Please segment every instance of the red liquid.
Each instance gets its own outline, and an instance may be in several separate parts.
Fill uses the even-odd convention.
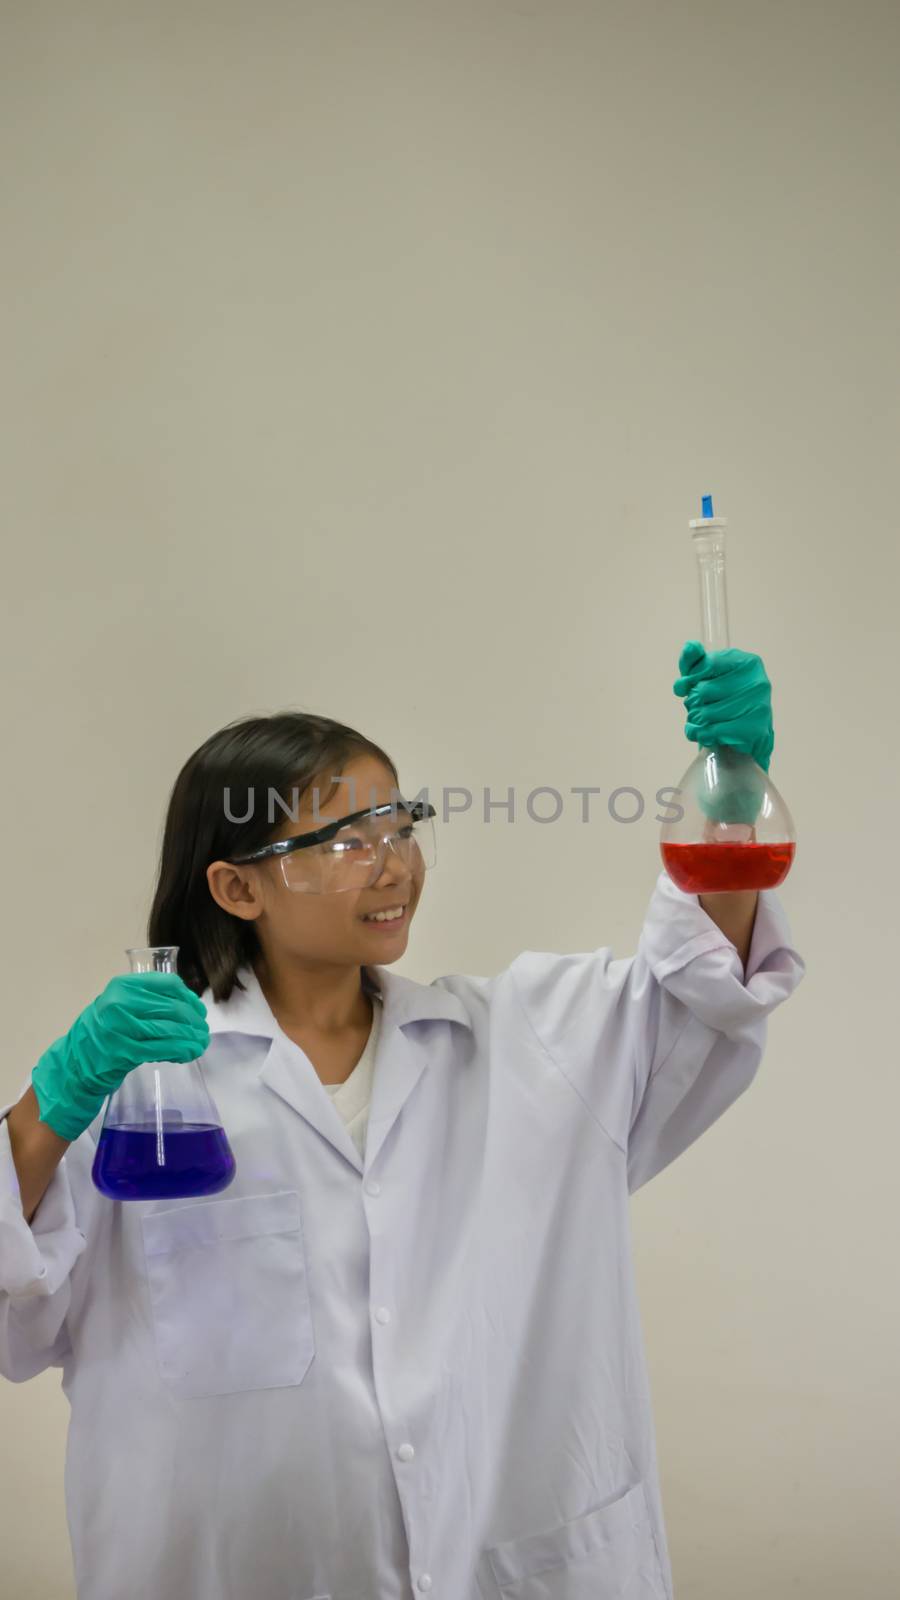
[[[783,882],[793,862],[796,847],[795,843],[679,843],[667,842],[660,845],[663,862],[670,876],[679,888],[690,894],[773,888]]]
[[[144,1126],[124,1125],[102,1128],[92,1170],[93,1181],[101,1192],[113,1199],[128,1200],[184,1197],[218,1192],[228,1186],[236,1172],[235,1162],[222,1127],[188,1124],[164,1127],[162,1151],[165,1161],[160,1163],[155,1122]]]

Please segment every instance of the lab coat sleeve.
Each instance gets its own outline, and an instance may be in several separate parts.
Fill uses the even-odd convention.
[[[72,1266],[85,1248],[86,1237],[78,1226],[65,1155],[57,1167],[29,1225],[25,1219],[6,1117],[14,1101],[0,1109],[0,1374],[19,1383],[52,1366],[62,1364],[70,1348],[65,1322],[70,1303]]]
[[[698,896],[684,893],[660,870],[646,913],[635,956],[615,959],[609,947],[570,955],[524,952],[510,967],[521,1002],[536,1034],[590,1112],[627,1158],[628,1189],[632,1192],[661,1171],[698,1138],[753,1081],[765,1047],[768,1014],[796,988],[807,969],[793,945],[785,911],[775,890],[760,890],[746,969],[733,945],[701,907]]]

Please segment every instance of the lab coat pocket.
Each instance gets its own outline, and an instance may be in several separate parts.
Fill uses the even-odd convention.
[[[604,1504],[545,1532],[539,1532],[489,1547],[481,1553],[476,1572],[481,1600],[669,1600],[669,1593],[663,1576],[642,1482],[636,1484],[613,1502]]]
[[[168,1387],[179,1399],[301,1384],[312,1360],[315,1347],[298,1191],[282,1191],[191,1204],[143,1215],[141,1221],[159,1368]]]

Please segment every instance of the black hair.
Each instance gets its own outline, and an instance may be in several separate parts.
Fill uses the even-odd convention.
[[[400,785],[396,767],[384,750],[356,730],[325,716],[290,711],[235,721],[209,737],[185,762],[172,789],[164,829],[156,887],[148,921],[148,945],[178,945],[177,969],[185,984],[199,995],[209,984],[215,1001],[227,1000],[235,987],[244,990],[237,969],[250,963],[260,948],[254,925],[226,912],[212,897],[205,869],[216,859],[226,860],[274,841],[288,818],[269,797],[272,790],[293,816],[298,801],[318,778],[337,779],[348,759],[367,753],[383,761]],[[339,785],[332,780],[327,795],[319,794],[317,803],[326,805]],[[359,796],[346,809],[360,809]],[[246,820],[230,821],[229,814]]]

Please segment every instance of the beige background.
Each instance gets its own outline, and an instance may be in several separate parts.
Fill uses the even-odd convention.
[[[632,1214],[678,1600],[888,1600],[900,1586],[896,1501],[900,1425],[896,999],[897,606],[898,256],[900,10],[895,3],[578,3],[574,0],[44,4],[6,0],[2,12],[3,373],[5,974],[9,997],[0,1091],[16,1094],[36,1059],[143,939],[162,818],[176,770],[208,733],[239,715],[294,706],[346,719],[388,746],[409,789],[469,786],[474,807],[441,829],[440,852],[400,970],[425,981],[445,972],[495,973],[523,948],[633,952],[658,867],[655,789],[677,782],[692,755],[671,683],[698,614],[687,522],[707,490],[731,521],[731,642],[762,654],[775,687],[775,777],[795,813],[801,848],[782,897],[809,974],[775,1017],[757,1084],[701,1142],[634,1198]],[[73,1593],[61,1479],[68,1412],[56,1371],[0,1391],[0,1589],[13,1600],[62,1600]],[[574,785],[638,786],[649,802],[640,822],[581,825]],[[530,821],[524,800],[540,784],[568,797],[554,825]],[[518,822],[481,821],[482,794],[517,793]]]

